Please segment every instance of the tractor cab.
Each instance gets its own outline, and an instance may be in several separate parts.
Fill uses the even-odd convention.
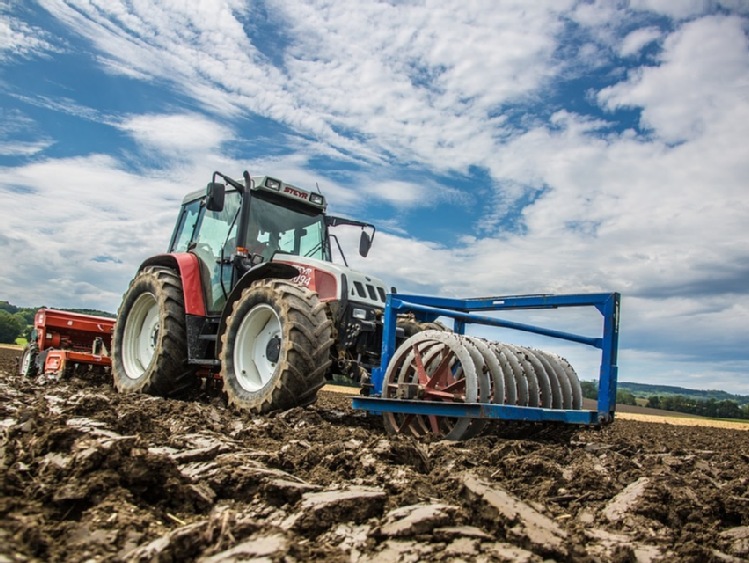
[[[330,262],[331,257],[326,220],[324,195],[312,193],[270,177],[250,179],[248,175],[244,186],[233,180],[227,184],[210,182],[207,189],[188,194],[184,199],[168,252],[190,252],[199,258],[206,308],[209,314],[220,313],[231,290],[244,273],[257,264],[271,261],[276,254],[290,255]]]

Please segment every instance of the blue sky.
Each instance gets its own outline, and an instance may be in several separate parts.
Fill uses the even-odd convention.
[[[333,213],[372,221],[379,229],[371,255],[363,261],[348,244],[350,264],[408,292],[464,297],[497,294],[621,291],[623,297],[620,379],[749,393],[749,38],[749,5],[746,1],[634,0],[628,2],[522,1],[366,2],[217,0],[140,2],[109,0],[9,1],[0,6],[0,297],[20,306],[90,307],[114,311],[140,261],[166,248],[182,195],[206,184],[215,169],[240,178],[243,169],[324,191]],[[566,354],[586,380],[596,375],[596,357],[556,342],[538,345]],[[550,319],[562,327],[598,330],[597,318],[565,312]]]

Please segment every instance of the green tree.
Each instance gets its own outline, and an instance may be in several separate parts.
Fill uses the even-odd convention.
[[[3,310],[13,314],[17,312],[18,308],[7,301],[0,301],[0,310]]]
[[[716,417],[721,418],[741,418],[742,412],[738,404],[733,401],[727,399],[717,403],[716,407]]]
[[[634,395],[630,391],[621,389],[617,391],[616,398],[616,403],[623,405],[637,405],[636,400]]]
[[[582,389],[583,397],[591,399],[597,399],[598,395],[598,383],[594,381],[581,381],[580,384]]]
[[[648,399],[646,406],[650,408],[660,409],[661,407],[661,400],[660,396],[650,396]]]
[[[37,309],[24,308],[26,309],[19,309],[16,314],[19,315],[25,319],[25,324],[33,325]]]
[[[16,316],[4,310],[0,310],[0,343],[14,343],[17,337],[21,335],[26,325]]]

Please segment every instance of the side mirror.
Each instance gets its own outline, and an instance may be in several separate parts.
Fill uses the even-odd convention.
[[[206,201],[205,205],[207,210],[217,212],[222,211],[224,207],[225,193],[225,185],[220,183],[210,182],[212,183],[207,184],[206,193]]]
[[[372,244],[372,241],[366,232],[366,231],[362,230],[360,236],[359,248],[359,252],[362,257],[367,257],[367,256]]]

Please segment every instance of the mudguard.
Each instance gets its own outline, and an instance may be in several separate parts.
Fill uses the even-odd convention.
[[[192,253],[173,253],[157,255],[149,258],[140,265],[139,272],[148,266],[162,266],[170,268],[179,272],[183,286],[185,309],[185,314],[206,317],[206,310],[203,289],[200,274],[200,260]]]

